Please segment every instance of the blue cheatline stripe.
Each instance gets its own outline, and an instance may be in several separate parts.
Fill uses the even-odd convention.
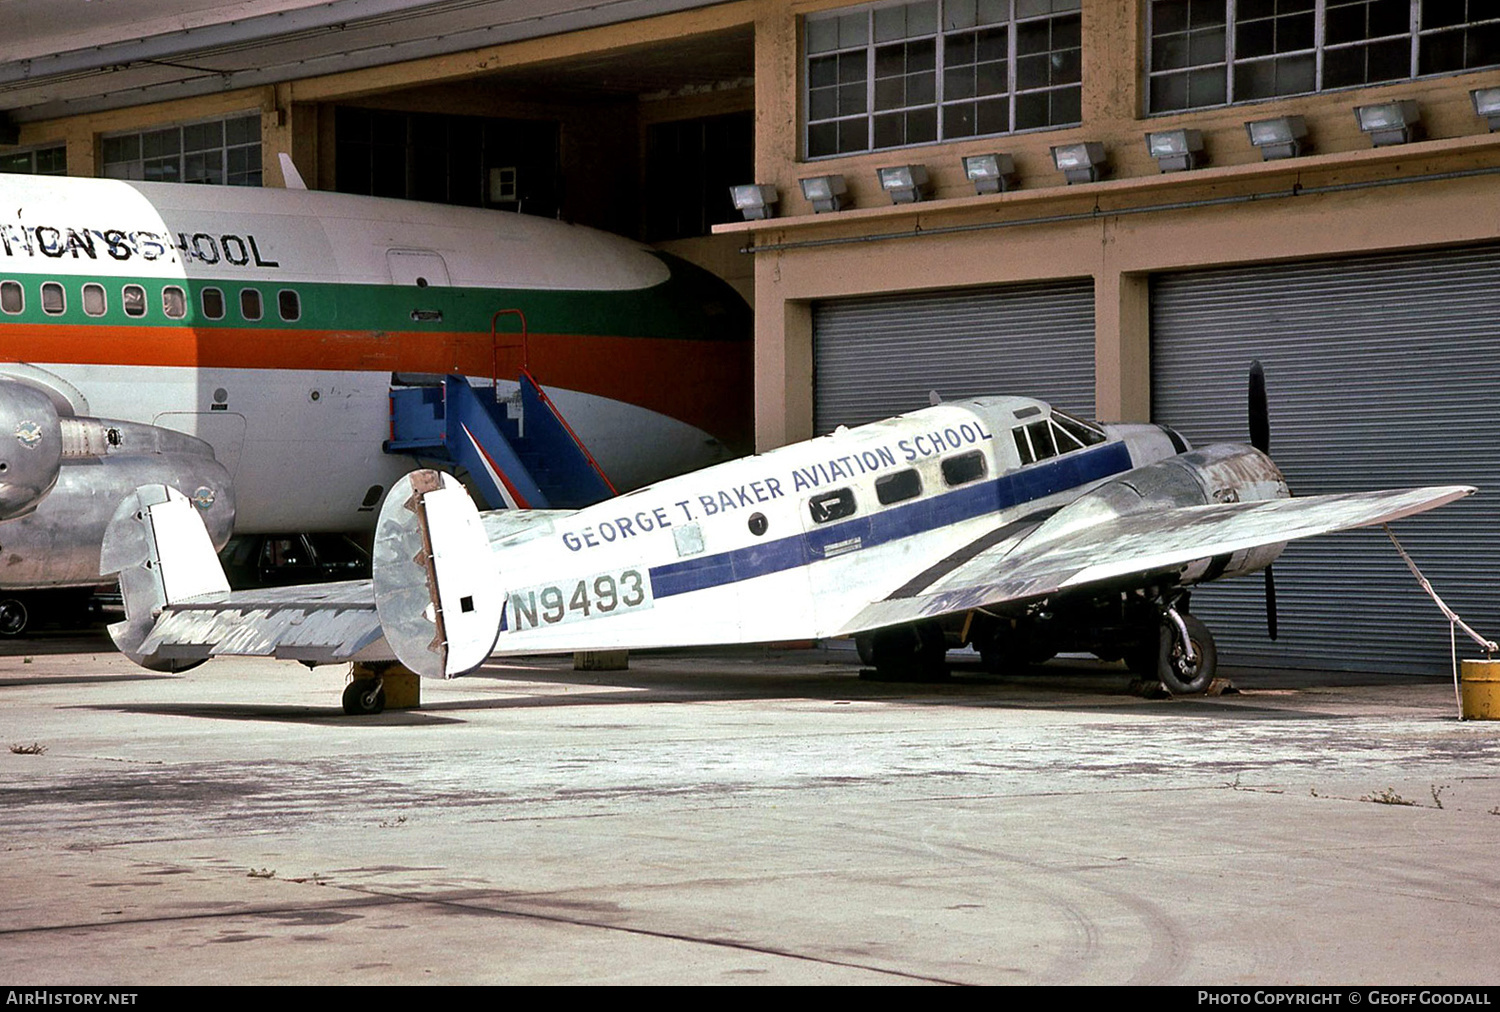
[[[745,580],[806,565],[827,558],[829,546],[839,546],[834,555],[869,548],[1032,501],[1129,470],[1131,463],[1128,449],[1123,442],[1112,442],[936,496],[761,544],[650,568],[653,597],[662,598]]]

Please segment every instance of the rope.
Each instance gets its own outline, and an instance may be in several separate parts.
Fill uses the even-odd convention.
[[[1500,650],[1500,644],[1483,638],[1477,633],[1443,602],[1400,543],[1388,525],[1381,525],[1396,549],[1420,585],[1450,622],[1450,643],[1455,700],[1460,709],[1460,719],[1462,719],[1462,708],[1459,681],[1459,672],[1456,648],[1456,629],[1461,628],[1486,654],[1487,658],[1493,659],[1493,655]]]

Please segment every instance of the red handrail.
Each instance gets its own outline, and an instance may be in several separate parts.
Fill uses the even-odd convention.
[[[498,320],[501,316],[512,315],[519,317],[521,324],[521,344],[522,356],[521,369],[529,372],[529,335],[527,322],[522,309],[501,309],[492,315],[491,326],[492,354],[492,392],[498,404],[498,352],[499,348],[497,326]]]

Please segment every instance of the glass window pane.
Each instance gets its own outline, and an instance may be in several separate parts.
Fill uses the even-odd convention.
[[[186,315],[186,297],[183,289],[176,286],[168,286],[163,288],[162,295],[163,309],[168,318],[179,319]]]
[[[104,286],[94,283],[84,284],[82,292],[83,296],[83,307],[86,314],[95,317],[104,315],[106,308],[106,296]]]
[[[297,291],[284,289],[278,292],[278,310],[282,321],[293,322],[300,319],[300,299]]]
[[[215,287],[203,288],[201,295],[202,314],[209,319],[215,320],[222,319],[225,314],[225,304],[222,290]]]
[[[12,281],[0,282],[0,309],[9,314],[20,314],[24,309],[24,292],[22,287],[18,282]]]
[[[127,316],[134,317],[144,316],[146,312],[146,300],[144,287],[136,285],[126,285],[122,291],[122,305]]]
[[[241,316],[248,321],[256,321],[262,318],[262,301],[261,294],[257,289],[241,289],[240,296],[240,302]]]
[[[61,285],[55,282],[47,282],[42,285],[42,307],[44,312],[51,315],[60,315],[65,311],[66,305],[65,293]]]

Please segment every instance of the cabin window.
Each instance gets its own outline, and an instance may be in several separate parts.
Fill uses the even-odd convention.
[[[814,523],[826,523],[852,515],[856,512],[856,504],[853,492],[849,487],[813,496],[808,501],[810,516]]]
[[[82,292],[84,312],[89,316],[96,317],[104,315],[107,307],[106,294],[102,285],[95,283],[88,283],[83,286]]]
[[[168,286],[163,289],[162,295],[164,312],[169,318],[178,319],[184,318],[186,314],[186,297],[183,289],[176,286]]]
[[[61,284],[54,282],[47,282],[42,285],[42,307],[45,313],[52,315],[59,315],[65,312],[66,306],[65,293]]]
[[[288,322],[297,321],[300,317],[300,298],[296,291],[283,289],[278,292],[278,308],[281,319]]]
[[[884,506],[920,496],[922,489],[920,475],[915,469],[908,469],[876,479],[875,486],[877,499]]]
[[[9,314],[20,314],[24,308],[24,291],[20,283],[13,281],[6,281],[0,284],[0,309]]]
[[[126,285],[122,292],[122,302],[125,313],[131,317],[140,317],[146,314],[146,296],[144,288],[138,285]]]
[[[225,314],[225,302],[222,290],[212,287],[201,290],[201,301],[202,311],[205,318],[215,320],[222,319]]]
[[[260,292],[255,289],[247,288],[240,291],[240,306],[241,316],[248,321],[256,321],[262,318],[262,297]]]
[[[986,463],[982,451],[975,450],[942,460],[941,468],[946,484],[951,487],[962,485],[983,478],[987,472]]]

